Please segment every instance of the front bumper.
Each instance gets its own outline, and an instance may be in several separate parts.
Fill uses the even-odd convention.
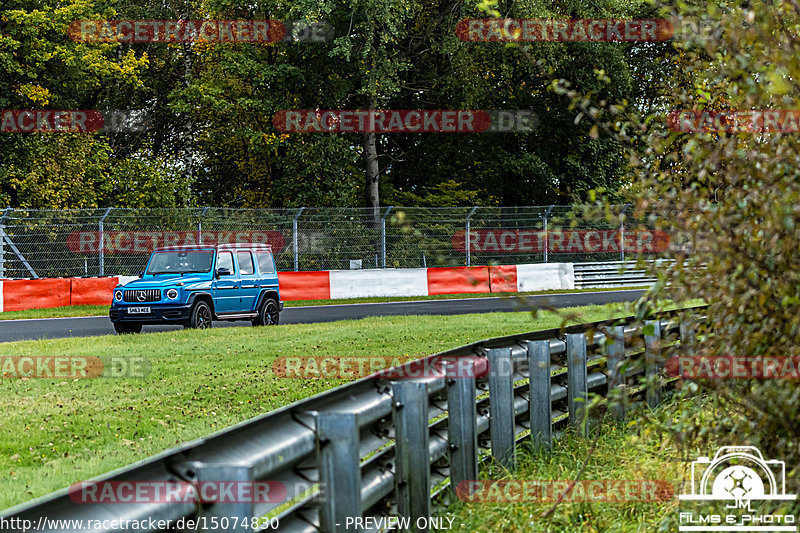
[[[186,304],[168,305],[152,304],[148,306],[152,309],[149,314],[127,314],[127,307],[140,307],[143,305],[119,306],[112,306],[109,310],[109,318],[114,323],[139,324],[147,325],[180,323],[188,319],[189,315],[190,305]]]

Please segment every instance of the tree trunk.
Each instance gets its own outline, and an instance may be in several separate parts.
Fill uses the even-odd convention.
[[[366,202],[367,206],[371,211],[372,223],[374,228],[379,228],[380,216],[379,208],[380,204],[379,191],[379,168],[377,156],[376,135],[375,131],[365,131],[363,135],[364,152],[366,171]]]

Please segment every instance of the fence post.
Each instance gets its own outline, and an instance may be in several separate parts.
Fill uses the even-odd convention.
[[[325,412],[317,414],[315,423],[316,431],[316,448],[321,496],[320,519],[322,532],[343,533],[347,532],[346,521],[348,517],[352,519],[362,516],[361,503],[361,475],[359,451],[359,431],[356,413],[338,413]]]
[[[631,204],[625,204],[620,214],[620,260],[624,262],[625,261],[624,240],[624,218],[627,211]]]
[[[305,207],[300,207],[298,211],[293,218],[292,227],[293,258],[294,271],[298,271],[299,262],[298,251],[298,219],[301,215],[305,209]]]
[[[566,348],[568,391],[568,406],[570,423],[584,436],[588,434],[587,427],[588,378],[586,337],[584,333],[566,335]]]
[[[198,245],[202,245],[202,217],[204,217],[209,208],[210,207],[205,207],[199,217],[197,225],[197,241]]]
[[[550,205],[546,211],[543,216],[544,241],[543,252],[543,262],[548,264],[549,235],[548,230],[548,217],[554,206],[555,205]]]
[[[608,375],[608,385],[609,397],[614,390],[622,389],[622,394],[626,395],[625,384],[625,372],[622,367],[625,363],[625,351],[624,330],[624,326],[616,326],[608,329],[612,342],[606,345],[606,351]],[[613,417],[619,420],[623,419],[625,415],[625,403],[628,397],[621,397],[621,405],[612,405],[610,410]]]
[[[478,470],[477,416],[475,374],[475,368],[474,361],[468,361],[461,358],[446,365],[446,373],[448,381],[447,399],[448,411],[448,431],[451,489],[454,501],[459,500],[459,484],[477,480]]]
[[[512,352],[510,348],[489,349],[487,353],[489,368],[490,424],[491,454],[495,461],[512,470],[515,464],[515,426]]]
[[[465,260],[466,266],[471,266],[470,245],[470,220],[471,218],[478,208],[477,206],[473,206],[466,218],[465,231],[465,253],[466,255]]]
[[[382,268],[386,269],[386,257],[387,253],[386,248],[386,218],[392,210],[393,206],[389,206],[383,214],[381,218],[381,250],[382,264]]]
[[[4,257],[5,241],[5,227],[4,223],[7,215],[11,208],[6,208],[0,217],[0,279],[5,278],[5,261]]]
[[[644,335],[645,347],[645,375],[647,384],[646,401],[650,407],[654,407],[660,403],[661,399],[662,388],[658,374],[660,365],[661,351],[660,345],[661,339],[661,327],[660,320],[651,320],[645,322],[645,327],[653,326],[653,333]],[[659,379],[658,383],[653,384],[652,379]]]
[[[99,251],[99,276],[104,276],[104,221],[110,212],[112,208],[109,207],[100,219],[98,223],[99,237],[98,241]]]
[[[406,380],[392,383],[393,397],[393,417],[396,434],[396,463],[395,486],[399,516],[411,518],[411,531],[427,531],[427,527],[423,529],[415,527],[419,518],[428,518],[431,514],[430,491],[430,468],[428,418],[428,396],[426,383]]]

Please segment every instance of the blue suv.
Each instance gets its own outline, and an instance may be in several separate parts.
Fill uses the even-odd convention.
[[[262,244],[239,243],[202,246],[202,245],[160,248],[153,251],[139,280],[115,287],[109,315],[117,333],[139,333],[143,325],[176,324],[189,328],[210,328],[213,320],[250,320],[253,325],[277,325],[283,305],[280,299],[278,278],[271,246]]]

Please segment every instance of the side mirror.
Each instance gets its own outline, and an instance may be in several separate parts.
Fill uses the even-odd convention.
[[[216,277],[219,278],[222,276],[227,276],[232,275],[231,269],[224,267],[216,269]]]
[[[143,278],[144,275],[144,271],[140,271],[138,275],[139,278]]]

